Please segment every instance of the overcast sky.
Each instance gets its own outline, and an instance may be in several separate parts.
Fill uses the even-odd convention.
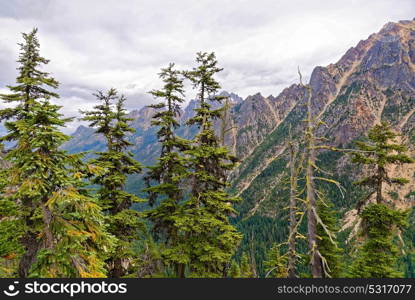
[[[89,108],[95,103],[91,93],[98,89],[116,88],[127,96],[129,109],[140,108],[154,100],[145,93],[159,86],[157,75],[159,69],[173,61],[181,68],[192,68],[196,51],[215,51],[220,64],[224,69],[219,78],[224,89],[238,94],[243,97],[259,92],[266,96],[270,94],[277,95],[284,88],[297,81],[296,69],[299,64],[307,78],[315,66],[336,62],[346,50],[380,29],[387,22],[413,18],[415,14],[415,0],[257,0],[253,1],[231,0],[32,0],[0,0],[0,92],[4,92],[6,84],[13,84],[16,76],[16,63],[19,47],[15,44],[21,41],[21,32],[27,32],[38,26],[42,55],[51,60],[47,68],[61,84],[59,91],[65,115],[76,116],[79,108]],[[71,133],[78,124],[73,123],[66,131]],[[189,90],[188,98],[194,94]]]

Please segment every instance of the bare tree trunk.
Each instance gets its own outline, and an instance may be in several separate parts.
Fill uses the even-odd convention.
[[[307,203],[307,214],[308,222],[307,226],[308,230],[308,241],[310,253],[310,259],[311,271],[313,278],[322,278],[322,271],[320,261],[317,250],[317,221],[315,215],[316,208],[315,189],[313,179],[313,168],[312,163],[313,161],[314,151],[311,149],[308,150],[309,157],[307,162],[306,171],[306,175]]]
[[[24,253],[20,259],[18,267],[18,274],[20,278],[26,278],[29,274],[30,269],[33,264],[36,260],[36,257],[40,247],[41,242],[37,239],[35,234],[29,231],[22,237],[21,242],[25,249]]]
[[[289,225],[288,252],[288,278],[296,278],[295,270],[296,256],[296,232],[297,222],[296,218],[297,194],[297,175],[296,156],[298,152],[297,146],[292,142],[291,135],[290,138],[289,146],[290,152],[290,194],[289,215],[289,219],[290,227]]]
[[[20,278],[26,278],[29,274],[30,269],[35,262],[37,257],[37,254],[41,247],[41,240],[37,239],[37,234],[29,230],[27,230],[25,234],[21,237],[20,241],[24,249],[24,254],[20,257],[17,271]],[[25,222],[30,229],[33,224],[31,219],[33,215],[33,209],[29,215],[29,216],[25,217]],[[32,207],[31,201],[25,205],[28,207]]]
[[[378,167],[377,183],[376,192],[376,198],[377,204],[381,204],[383,202],[382,187],[383,183],[383,179],[385,176],[385,169],[381,167]]]
[[[308,230],[308,240],[310,255],[310,259],[311,273],[313,278],[322,278],[322,270],[317,244],[317,220],[315,215],[317,211],[316,204],[316,192],[315,190],[313,169],[316,161],[316,155],[315,124],[311,110],[311,87],[308,87],[307,116],[307,131],[306,135],[307,149],[306,178],[307,216],[308,222],[307,226]]]
[[[112,261],[108,264],[112,265],[112,269],[110,270],[109,271],[108,277],[113,278],[120,278],[126,274],[126,271],[123,266],[122,258],[118,258],[111,260]]]
[[[335,243],[333,239],[333,235],[318,216],[317,207],[317,199],[321,199],[320,195],[316,192],[315,182],[317,179],[335,184],[342,193],[342,188],[339,182],[332,179],[326,178],[320,176],[314,177],[314,169],[320,170],[316,165],[317,157],[317,149],[327,149],[331,150],[335,148],[325,145],[317,145],[318,142],[325,139],[320,137],[316,136],[316,132],[319,126],[323,123],[320,118],[321,113],[317,116],[313,116],[311,103],[312,95],[312,88],[309,84],[305,86],[302,82],[302,76],[300,71],[298,71],[300,78],[300,85],[306,89],[307,101],[307,116],[305,120],[306,124],[305,133],[306,155],[305,166],[306,192],[307,218],[308,240],[310,259],[310,266],[312,277],[317,278],[328,277],[330,276],[325,267],[326,263],[326,259],[323,257],[318,248],[317,233],[317,225],[320,224],[330,238],[331,242]]]
[[[177,263],[175,266],[176,270],[176,274],[177,278],[185,278],[185,264]]]
[[[53,248],[54,241],[53,234],[50,227],[52,220],[52,214],[48,207],[47,207],[44,205],[42,205],[42,217],[44,224],[45,236],[44,245],[46,246],[44,247],[49,249]]]

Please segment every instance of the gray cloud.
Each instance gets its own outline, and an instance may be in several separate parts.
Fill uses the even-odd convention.
[[[21,40],[20,33],[29,31],[34,26],[38,27],[42,54],[52,61],[46,68],[61,82],[60,91],[64,115],[76,116],[79,109],[92,107],[95,99],[91,94],[98,89],[117,88],[128,97],[128,109],[139,108],[151,102],[152,98],[145,93],[160,85],[157,75],[160,68],[173,61],[181,68],[189,68],[193,65],[194,55],[196,51],[215,51],[220,63],[225,69],[219,77],[224,89],[238,93],[243,97],[259,92],[265,95],[277,94],[285,87],[297,81],[296,69],[299,64],[307,77],[315,66],[336,62],[345,51],[378,30],[386,22],[414,18],[411,14],[415,9],[414,0],[353,0],[349,1],[331,0],[310,1],[304,0],[259,0],[255,1],[231,0],[150,0],[135,1],[131,0],[16,0],[0,2],[0,89],[13,82],[16,75],[15,62],[18,52],[17,42]],[[71,132],[78,124],[74,122],[66,131]],[[195,94],[189,89],[188,98]]]

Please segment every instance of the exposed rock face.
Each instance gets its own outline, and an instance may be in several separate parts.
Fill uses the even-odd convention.
[[[155,111],[153,108],[145,107],[138,111],[136,110],[129,113],[128,117],[132,118],[131,126],[136,129],[136,133],[130,134],[129,139],[133,144],[130,150],[135,154],[135,157],[145,164],[152,162],[157,155],[157,151],[158,147],[155,129],[151,127],[151,119]],[[71,152],[94,151],[104,151],[106,143],[104,137],[98,134],[96,134],[94,129],[81,125],[77,129],[72,135],[72,139],[66,143],[63,148]]]
[[[319,128],[319,134],[326,137],[332,145],[343,146],[364,135],[369,129],[382,120],[389,121],[399,133],[403,134],[402,141],[409,143],[413,152],[415,139],[415,69],[414,65],[415,41],[415,20],[386,24],[379,33],[373,34],[366,40],[359,42],[357,46],[349,49],[339,61],[326,67],[316,67],[311,76],[310,81],[313,91],[312,103],[315,114],[319,114],[326,125]],[[285,199],[279,191],[284,185],[278,181],[279,174],[283,173],[286,166],[284,146],[287,136],[287,130],[290,124],[295,136],[303,130],[302,120],[304,116],[303,90],[298,86],[296,90],[289,94],[291,101],[284,100],[285,105],[292,102],[296,105],[291,109],[285,107],[290,113],[285,115],[274,129],[263,140],[244,161],[234,175],[234,189],[239,192],[244,200],[240,210],[244,214],[255,212],[267,216],[275,216],[280,208],[275,202]],[[396,192],[395,200],[402,207],[407,207],[412,205],[407,196],[414,188],[414,166],[406,166],[404,171],[397,167],[391,170],[397,174],[401,173],[411,178],[413,182],[397,192],[385,187],[385,193]],[[347,157],[330,161],[330,168],[337,171],[339,177],[346,173],[348,182],[357,174],[356,170],[351,169]],[[352,207],[355,200],[354,193],[350,189],[348,198],[344,201],[343,206]],[[276,98],[283,96],[285,91]]]
[[[270,96],[265,98],[260,93],[247,97],[247,99],[235,107],[232,112],[234,123],[237,129],[236,133],[236,153],[240,159],[243,159],[252,152],[253,149],[260,144],[269,133],[274,130],[287,115],[299,100],[298,95],[299,85],[293,85],[287,88],[277,97]]]

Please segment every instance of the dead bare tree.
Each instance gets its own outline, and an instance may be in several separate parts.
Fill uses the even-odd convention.
[[[297,206],[297,200],[301,200],[298,193],[298,181],[302,166],[304,155],[301,156],[300,160],[298,160],[299,147],[298,143],[293,140],[291,133],[291,126],[289,129],[289,138],[288,145],[290,161],[289,163],[290,169],[290,189],[289,212],[289,225],[288,248],[288,266],[287,268],[288,278],[297,278],[295,267],[298,255],[296,251],[296,242],[298,231],[298,225],[302,219],[303,215],[304,215],[301,211]],[[300,216],[300,220],[297,220],[299,214]]]
[[[298,70],[301,85],[306,89],[306,103],[307,111],[305,121],[304,137],[305,147],[305,162],[304,166],[305,174],[305,202],[307,218],[308,242],[311,274],[313,278],[330,277],[330,269],[325,258],[320,252],[318,248],[317,226],[319,223],[330,239],[332,243],[336,244],[334,233],[329,230],[318,215],[317,206],[317,200],[324,202],[320,194],[317,190],[315,184],[317,180],[328,182],[336,185],[342,194],[344,189],[341,187],[340,183],[332,179],[321,176],[316,176],[315,171],[322,173],[329,174],[321,170],[317,165],[317,151],[320,149],[328,149],[332,150],[336,148],[325,145],[318,144],[326,139],[317,136],[317,129],[325,123],[321,119],[321,114],[313,114],[312,107],[312,88],[310,84],[306,85],[302,83],[302,76],[300,70]]]

